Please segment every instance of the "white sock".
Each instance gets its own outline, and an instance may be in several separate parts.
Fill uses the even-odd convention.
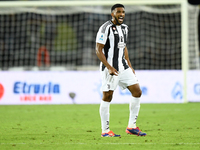
[[[130,102],[129,107],[130,112],[129,119],[128,127],[131,128],[136,128],[136,121],[139,113],[140,107],[140,98],[132,97]]]
[[[110,131],[109,126],[109,117],[110,115],[109,110],[110,106],[110,102],[107,102],[102,100],[100,106],[99,112],[100,112],[101,123],[102,133],[106,133]]]

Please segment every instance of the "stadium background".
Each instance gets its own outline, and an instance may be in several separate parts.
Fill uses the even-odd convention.
[[[2,70],[0,74],[0,97],[1,99],[0,104],[44,104],[75,103],[75,97],[77,103],[94,103],[98,103],[101,98],[99,87],[100,78],[98,75],[98,69],[99,61],[95,53],[95,40],[97,31],[100,25],[110,18],[109,7],[100,6],[91,8],[83,7],[55,7],[13,8],[2,8],[0,11],[0,68]],[[181,71],[182,67],[181,36],[181,14],[179,5],[152,5],[137,7],[134,9],[127,7],[125,22],[129,27],[129,40],[127,46],[129,50],[129,56],[133,67],[138,73],[138,78],[141,80],[144,97],[142,102],[149,103],[183,103],[183,76]],[[196,78],[199,74],[199,31],[199,9],[198,5],[190,5],[189,10],[189,31],[188,38],[189,42],[188,85],[188,101],[200,101],[200,80]],[[120,103],[120,99],[126,98],[122,103],[127,103],[129,93],[118,90],[115,103]],[[80,95],[86,95],[90,93],[95,93],[96,89],[96,93],[89,99]],[[158,100],[153,100],[150,94],[158,95]],[[58,85],[57,94],[53,93],[54,85]],[[166,85],[164,90],[162,85]],[[93,99],[99,99],[94,102]],[[158,76],[155,81],[156,74]],[[81,86],[80,88],[74,89]],[[154,86],[149,86],[155,84]]]
[[[159,150],[172,150],[188,149],[199,150],[200,120],[200,103],[193,103],[200,101],[199,40],[198,32],[199,23],[199,9],[197,5],[190,8],[188,16],[188,40],[181,44],[180,16],[180,6],[144,6],[129,10],[127,5],[127,15],[132,21],[125,19],[131,30],[129,45],[128,44],[132,62],[136,70],[142,91],[140,114],[137,120],[137,125],[143,132],[147,133],[147,137],[128,136],[125,131],[128,121],[130,93],[126,90],[122,92],[119,88],[115,92],[114,98],[110,107],[111,117],[110,126],[115,133],[120,134],[122,138],[102,138],[99,112],[99,105],[102,94],[100,90],[101,82],[98,66],[99,62],[94,52],[96,31],[101,23],[109,18],[110,8],[106,9],[107,13],[98,15],[102,7],[96,7],[92,9],[87,8],[83,13],[78,9],[51,7],[52,8],[42,7],[19,8],[15,7],[5,8],[0,1],[0,120],[0,149],[40,150],[51,149],[61,150],[66,149],[86,150],[105,149],[125,150],[132,149],[142,150],[146,149]],[[179,61],[183,59],[180,53],[181,45],[187,45],[188,41],[188,63]],[[184,76],[187,81],[187,101],[183,100],[184,92]],[[149,0],[160,2],[166,1],[171,2],[177,1],[182,2],[181,0]],[[185,63],[187,71],[185,75],[180,64]],[[55,25],[56,20],[56,35],[51,32]],[[52,19],[52,12],[57,13]],[[185,30],[187,24],[183,24]],[[147,0],[138,0],[142,2]],[[9,0],[7,4],[11,4]]]

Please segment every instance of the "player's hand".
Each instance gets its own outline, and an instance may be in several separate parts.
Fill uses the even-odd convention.
[[[118,76],[119,73],[118,72],[114,67],[112,67],[108,69],[110,75],[114,75]]]
[[[132,68],[131,68],[134,74],[135,74],[135,70]]]

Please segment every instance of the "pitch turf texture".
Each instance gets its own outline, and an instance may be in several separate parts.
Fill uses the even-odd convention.
[[[110,128],[116,133],[121,135],[121,138],[107,137],[100,137],[101,133],[99,111],[99,105],[44,105],[0,106],[0,149],[3,150],[17,149],[24,150],[45,150],[43,149],[52,150],[71,150],[78,149],[83,150],[108,149],[110,150],[114,149],[125,150],[131,149],[138,150],[146,150],[150,149],[155,150],[167,150],[194,149],[192,150],[200,149],[200,103],[190,103],[186,104],[141,104],[140,113],[137,122],[137,126],[139,126],[143,132],[147,133],[147,137],[140,137],[133,135],[128,135],[124,132],[127,126],[129,114],[129,108],[128,104],[111,104],[110,111],[111,112],[110,119]]]

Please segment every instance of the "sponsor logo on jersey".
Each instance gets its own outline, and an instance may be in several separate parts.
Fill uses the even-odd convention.
[[[101,41],[103,41],[103,35],[100,35],[102,36],[98,39]]]
[[[118,44],[118,48],[120,48],[124,49],[126,45],[124,42],[124,37],[120,36],[119,43]]]
[[[126,46],[126,44],[121,42],[119,44],[118,42],[118,46],[119,50],[120,48],[124,49]]]

